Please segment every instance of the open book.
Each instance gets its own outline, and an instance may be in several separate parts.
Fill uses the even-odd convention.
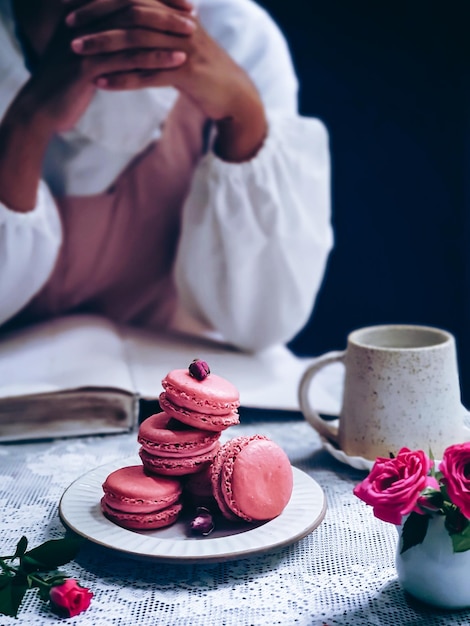
[[[213,341],[172,334],[160,334],[128,327],[121,327],[102,317],[75,314],[0,336],[0,441],[8,441],[90,434],[121,432],[133,429],[138,423],[140,399],[157,400],[162,389],[161,380],[172,368],[186,368],[195,357],[209,362],[211,371],[231,381],[240,390],[241,406],[250,408],[298,411],[297,389],[300,378],[312,359],[295,357],[286,347],[277,346],[256,354],[247,354]],[[338,410],[338,377],[321,375],[314,389],[316,405],[320,412],[334,415]]]

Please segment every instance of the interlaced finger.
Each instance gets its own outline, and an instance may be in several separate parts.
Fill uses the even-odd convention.
[[[171,86],[173,82],[174,71],[172,67],[167,69],[151,70],[152,69],[136,70],[128,72],[118,72],[105,75],[100,77],[96,82],[97,86],[104,89],[120,91],[125,90],[132,90],[150,87],[156,87]]]
[[[173,13],[182,17],[187,17],[188,10],[183,11],[178,7],[168,3],[155,0],[92,0],[84,4],[80,4],[77,8],[70,6],[73,10],[66,16],[66,23],[70,26],[80,28],[88,25],[107,16],[123,11],[131,12],[140,8],[145,8],[162,13]],[[183,0],[177,0],[178,3]]]
[[[194,10],[194,4],[189,0],[160,0],[162,4],[184,11],[190,11]]]
[[[82,32],[77,31],[77,36],[86,35],[98,35],[109,30],[127,30],[132,31],[133,29],[146,30],[152,32],[169,34],[180,37],[187,37],[193,33],[197,27],[196,21],[189,17],[184,17],[175,13],[161,12],[139,7],[138,9],[124,11],[113,15],[100,21],[95,29],[81,29]]]
[[[145,49],[154,50],[176,50],[185,51],[185,39],[144,29],[136,28],[126,30],[120,29],[110,30],[83,36],[72,40],[72,49],[76,52],[83,55],[95,55]]]
[[[129,50],[112,54],[99,55],[92,57],[87,57],[85,62],[85,71],[96,78],[114,73],[126,72],[130,72],[138,70],[159,70],[178,67],[184,63],[186,59],[186,54],[180,51],[159,49],[157,50]]]

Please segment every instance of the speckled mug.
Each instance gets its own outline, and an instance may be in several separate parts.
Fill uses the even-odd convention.
[[[407,325],[384,325],[359,329],[349,334],[346,351],[328,353],[317,358],[305,372],[299,386],[299,405],[306,419],[321,435],[329,440],[349,456],[357,456],[372,460],[379,456],[395,455],[401,447],[431,451],[436,458],[441,458],[445,448],[454,443],[470,440],[470,429],[464,424],[467,413],[461,402],[458,370],[454,337],[447,331],[430,327]],[[339,361],[345,365],[345,381],[342,407],[338,421],[324,421],[313,407],[309,392],[313,377],[324,366]]]

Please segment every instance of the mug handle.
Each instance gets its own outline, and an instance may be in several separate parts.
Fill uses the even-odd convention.
[[[319,370],[328,365],[337,362],[344,362],[346,351],[332,351],[316,358],[307,369],[300,380],[298,394],[299,406],[305,418],[315,429],[320,435],[338,444],[338,425],[327,421],[321,418],[318,412],[311,406],[309,396],[309,391],[312,379],[317,374]]]

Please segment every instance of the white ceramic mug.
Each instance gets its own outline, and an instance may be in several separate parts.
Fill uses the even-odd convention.
[[[328,353],[315,359],[303,375],[299,387],[299,402],[302,413],[319,434],[331,441],[349,456],[359,456],[369,460],[397,453],[400,448],[421,449],[440,459],[445,448],[454,443],[470,440],[470,429],[464,424],[467,413],[461,402],[458,370],[454,337],[447,331],[430,327],[407,325],[384,325],[359,329],[349,334],[346,351]],[[345,380],[341,411],[338,419],[332,422],[322,419],[312,405],[309,392],[312,380],[319,370],[327,365],[339,361],[345,365]]]

